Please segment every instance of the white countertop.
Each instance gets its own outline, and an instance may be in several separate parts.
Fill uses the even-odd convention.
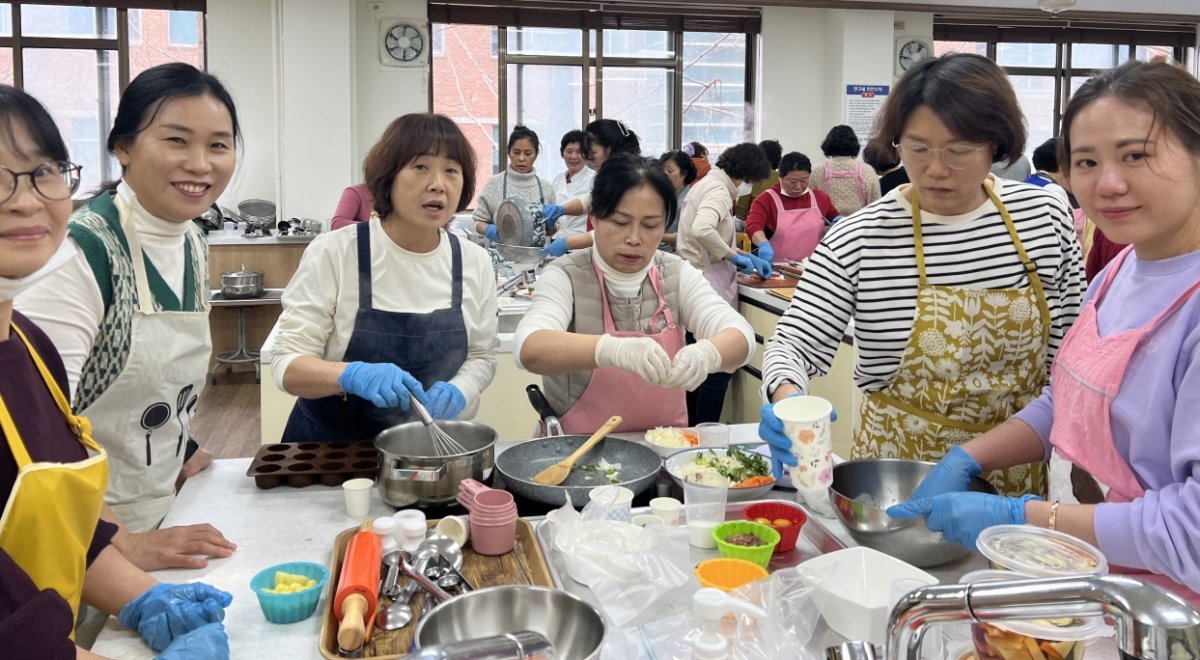
[[[238,234],[230,237],[221,232],[213,231],[208,234],[208,245],[213,246],[227,246],[231,245],[246,246],[274,246],[290,244],[309,244],[316,235],[290,235],[282,236],[274,235],[258,237],[248,237]]]
[[[333,538],[358,522],[345,514],[341,488],[315,485],[300,489],[284,486],[262,491],[245,475],[252,458],[214,460],[211,467],[186,482],[163,526],[210,523],[239,547],[230,558],[210,560],[207,569],[155,571],[154,576],[164,582],[203,581],[233,593],[233,603],[227,608],[225,621],[233,658],[269,657],[295,659],[320,657],[317,644],[324,602],[320,603],[316,614],[301,622],[284,626],[266,622],[248,582],[258,571],[287,561],[310,561],[328,566],[331,559]],[[124,658],[150,658],[154,655],[137,634],[110,617],[92,650],[104,656]],[[943,580],[982,566],[982,557],[973,556],[932,572]],[[757,442],[756,424],[734,425],[730,440],[735,443]],[[370,517],[390,515],[395,509],[382,501],[373,489]],[[837,522],[814,517],[848,545],[853,544]],[[791,499],[795,494],[777,489],[771,496]],[[497,455],[516,443],[497,443]],[[618,434],[629,439],[640,439],[640,434]]]

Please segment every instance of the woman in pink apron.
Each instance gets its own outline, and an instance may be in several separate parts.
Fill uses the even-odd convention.
[[[677,212],[675,190],[657,163],[624,154],[605,161],[593,183],[591,214],[595,229],[595,246],[556,260],[541,276],[531,305],[517,328],[513,351],[519,366],[544,376],[544,392],[568,434],[589,434],[614,414],[624,418],[617,431],[639,431],[661,426],[687,426],[685,391],[697,388],[711,372],[730,372],[747,362],[754,339],[752,328],[713,289],[702,274],[680,258],[657,250],[669,218]],[[685,347],[685,328],[699,339]]]
[[[746,232],[757,249],[760,257],[768,261],[800,261],[810,256],[824,233],[826,226],[841,215],[827,194],[809,186],[812,166],[807,156],[798,152],[791,152],[782,157],[779,166],[779,182],[766,190],[754,200],[746,217]]]
[[[1064,341],[1052,370],[1052,387],[1008,422],[977,438],[943,460],[910,501],[888,511],[894,515],[925,515],[931,529],[941,529],[949,538],[971,546],[980,530],[999,523],[1025,523],[1061,530],[1099,546],[1115,571],[1137,573],[1200,605],[1200,557],[1195,540],[1200,537],[1200,329],[1200,131],[1200,82],[1170,65],[1131,62],[1092,78],[1074,95],[1064,114],[1060,152],[1074,193],[1100,230],[1129,246],[1092,283],[1083,313]],[[1004,498],[959,492],[967,477],[982,470],[1045,457],[1050,459],[1050,500]]]
[[[812,176],[812,187],[827,193],[841,212],[848,215],[879,199],[881,195],[879,179],[873,168],[864,168],[862,161],[857,159],[860,151],[860,142],[851,126],[839,125],[831,129],[820,146],[827,160],[815,167]]]

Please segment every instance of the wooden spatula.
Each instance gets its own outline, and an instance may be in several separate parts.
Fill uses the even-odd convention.
[[[546,468],[533,477],[532,482],[547,486],[557,486],[566,480],[574,463],[622,422],[622,418],[614,415],[574,452],[565,459],[553,465]]]

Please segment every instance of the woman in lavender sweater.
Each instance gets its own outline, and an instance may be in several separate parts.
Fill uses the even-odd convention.
[[[1071,188],[1097,226],[1116,242],[1131,244],[1091,282],[1083,312],[1063,342],[1052,370],[1052,384],[1041,397],[1005,423],[948,453],[908,502],[888,509],[895,517],[925,516],[929,527],[970,548],[984,527],[1007,523],[1025,523],[1066,532],[1100,547],[1115,571],[1137,573],[1200,605],[1200,414],[1200,223],[1200,82],[1171,65],[1131,62],[1091,78],[1072,98],[1064,114],[1059,161],[1067,164]],[[1035,460],[1051,461],[1050,501],[960,492],[972,474]]]

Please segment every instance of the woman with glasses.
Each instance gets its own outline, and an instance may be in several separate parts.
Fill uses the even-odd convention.
[[[1072,192],[1099,228],[1127,247],[1091,282],[1080,317],[1062,343],[1052,371],[1052,381],[1039,398],[1008,421],[974,439],[942,461],[906,503],[887,510],[898,517],[925,516],[930,529],[941,531],[947,539],[974,548],[979,531],[996,524],[1026,524],[1058,530],[1097,545],[1115,572],[1134,573],[1200,606],[1200,453],[1200,255],[1200,81],[1170,64],[1132,61],[1092,77],[1077,90],[1063,112],[1059,152]],[[963,492],[970,477],[984,470],[1049,459],[1050,496],[1044,501],[1030,496],[1011,498]]]
[[[0,521],[0,645],[6,657],[27,658],[95,657],[72,642],[77,612],[83,603],[120,617],[123,624],[136,629],[163,658],[179,658],[189,651],[212,658],[228,658],[229,650],[221,619],[231,596],[204,584],[163,585],[135,566],[112,545],[116,526],[99,519],[109,474],[109,458],[93,438],[87,419],[74,414],[67,399],[68,384],[64,366],[48,335],[13,307],[13,299],[72,263],[78,249],[66,239],[72,196],[79,184],[79,167],[69,162],[66,147],[50,115],[35,99],[12,87],[0,86],[0,375],[0,496],[5,511]]]
[[[171,63],[150,68],[135,78],[122,95],[107,146],[122,166],[122,180],[98,193],[73,215],[68,232],[79,256],[20,296],[15,306],[45,329],[63,356],[76,410],[90,418],[95,438],[109,454],[110,474],[104,517],[122,525],[114,542],[136,564],[147,570],[170,567],[201,568],[207,563],[202,557],[228,557],[236,548],[209,524],[157,529],[170,507],[187,454],[189,422],[205,383],[212,350],[208,321],[209,278],[206,240],[192,221],[213,205],[228,184],[235,168],[238,125],[233,101],[218,79],[187,64]]]
[[[999,424],[1039,395],[1063,337],[1078,314],[1083,285],[1082,257],[1068,210],[1057,197],[1038,187],[991,177],[991,163],[1014,159],[1023,149],[1026,137],[1021,110],[1004,72],[988,59],[976,55],[955,54],[923,60],[908,71],[887,100],[876,125],[877,138],[896,145],[912,183],[832,226],[810,259],[791,305],[777,326],[764,357],[764,393],[770,402],[763,408],[760,430],[779,462],[796,464],[772,404],[807,391],[810,379],[827,373],[851,320],[856,349],[855,382],[864,393],[854,433],[853,457],[938,460],[951,448]],[[1043,470],[1035,462],[992,475],[995,485],[1008,492],[1041,492],[1044,488]]]

